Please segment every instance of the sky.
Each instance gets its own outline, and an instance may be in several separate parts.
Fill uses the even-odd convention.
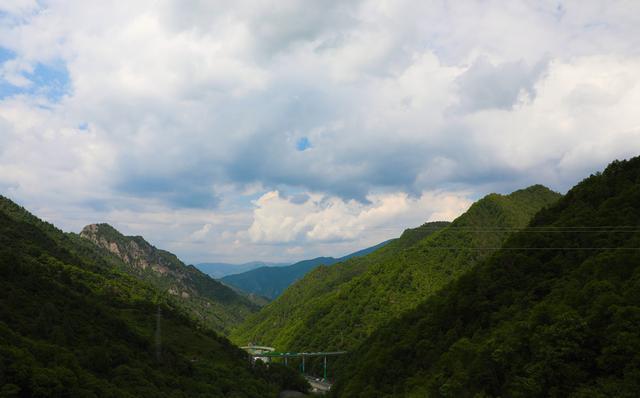
[[[171,251],[187,262],[294,261],[321,255],[339,256],[398,236],[403,230],[429,221],[455,219],[474,201],[491,192],[507,193],[539,182],[561,193],[614,160],[640,155],[640,1],[429,1],[425,0],[271,1],[138,0],[133,2],[78,0],[1,0],[0,5],[0,192],[65,231],[79,232],[86,223],[108,222],[126,234],[143,236],[154,245]]]

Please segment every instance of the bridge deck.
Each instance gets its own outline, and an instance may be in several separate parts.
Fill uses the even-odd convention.
[[[323,356],[327,356],[342,355],[347,353],[347,351],[336,351],[332,352],[299,352],[301,353],[295,352],[268,352],[257,354],[252,354],[252,356],[257,357],[272,357],[270,358],[277,357],[285,358],[296,357],[306,357]]]

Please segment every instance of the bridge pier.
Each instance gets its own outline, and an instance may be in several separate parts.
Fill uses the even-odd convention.
[[[284,358],[284,365],[288,366],[288,357],[297,358],[295,357],[301,358],[301,369],[304,375],[306,371],[306,357],[323,357],[323,374],[324,380],[328,380],[327,369],[327,357],[341,355],[348,353],[346,351],[320,352],[275,352],[275,349],[271,347],[267,347],[250,345],[242,348],[249,352],[254,360],[258,358],[268,362],[269,361],[276,358]]]
[[[325,355],[323,360],[324,364],[324,380],[327,380],[327,356]]]

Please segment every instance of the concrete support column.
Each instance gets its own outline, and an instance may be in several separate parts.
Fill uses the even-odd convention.
[[[327,356],[324,356],[324,378],[326,381],[327,377]]]

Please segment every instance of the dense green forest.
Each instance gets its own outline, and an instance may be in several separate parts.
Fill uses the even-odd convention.
[[[295,372],[281,366],[253,366],[245,353],[220,336],[197,323],[165,293],[122,271],[117,259],[107,255],[93,244],[73,234],[65,234],[51,225],[41,221],[4,197],[0,197],[0,397],[275,397],[284,387],[304,389],[307,383]]]
[[[108,224],[93,224],[85,227],[80,234],[81,237],[93,243],[104,250],[104,256],[115,256],[119,261],[113,262],[120,265],[119,269],[140,279],[171,295],[176,304],[184,308],[195,318],[210,328],[223,334],[227,334],[231,328],[259,309],[259,305],[249,298],[220,283],[191,265],[187,266],[172,253],[156,248],[140,236],[125,236]]]
[[[379,244],[339,258],[327,257],[320,257],[312,259],[300,261],[291,265],[278,267],[261,267],[237,274],[225,276],[221,279],[224,283],[237,288],[245,292],[256,294],[272,300],[279,296],[293,283],[303,277],[310,271],[321,265],[328,266],[352,258],[364,256],[386,245],[389,242],[383,242]]]
[[[640,388],[640,157],[627,161],[615,161],[604,172],[589,177],[571,190],[557,204],[538,213],[527,228],[509,238],[502,249],[411,311],[388,323],[377,331],[343,361],[334,395],[342,397],[499,397],[637,397]],[[459,249],[459,253],[476,253],[473,247]]]
[[[310,272],[303,278],[288,288],[278,299],[261,309],[259,313],[253,315],[231,333],[231,339],[240,345],[250,341],[272,344],[281,349],[290,349],[291,343],[283,333],[284,329],[296,330],[295,323],[304,321],[309,306],[313,304],[313,300],[331,293],[356,276],[362,274],[373,263],[380,262],[384,259],[392,259],[399,246],[403,245],[405,239],[395,239],[384,247],[364,257],[353,258],[333,266],[319,266]],[[426,236],[449,223],[443,222],[428,223],[421,227],[412,230],[408,230],[402,235],[415,235]]]
[[[450,281],[495,251],[513,230],[524,227],[538,210],[558,200],[560,195],[538,185],[506,195],[491,194],[473,204],[469,210],[452,223],[428,223],[418,228],[405,231],[401,237],[368,255],[328,267],[319,267],[292,286],[280,297],[249,318],[231,333],[232,340],[239,343],[251,341],[274,346],[283,350],[352,350],[377,328],[393,317],[415,306]],[[456,248],[469,246],[485,248],[483,250],[461,251]]]

